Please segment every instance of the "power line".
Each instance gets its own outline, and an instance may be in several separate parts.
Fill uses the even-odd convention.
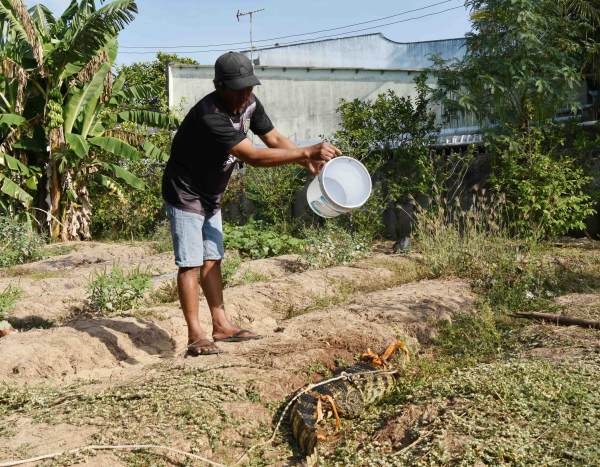
[[[378,28],[424,18],[427,17],[436,15],[461,8],[464,6],[459,6],[440,11],[416,17],[375,26],[346,32],[341,34],[336,34],[318,37],[309,39],[308,42],[314,41],[326,38],[339,38],[348,37],[344,35]],[[194,51],[180,51],[180,53],[190,54],[195,53],[219,52],[224,51],[226,52],[232,49],[226,49],[196,50]],[[145,52],[120,52],[120,54],[155,54],[163,49]],[[279,46],[303,43],[308,41],[294,41],[278,44]],[[236,48],[236,51],[246,50],[244,48]],[[268,45],[261,48],[268,48],[271,46]],[[272,44],[271,47],[276,45]],[[248,42],[244,42],[245,45]]]
[[[419,8],[384,17],[368,21],[361,22],[339,27],[304,33],[290,35],[254,41],[255,42],[263,42],[302,36],[315,34],[332,31],[375,22],[380,21],[418,11],[430,8],[453,1],[454,0],[445,0],[434,4]],[[248,40],[243,42],[203,45],[198,46],[192,45],[170,46],[162,47],[161,50],[165,49],[184,48],[198,48],[217,47],[235,45],[247,44]],[[156,46],[120,46],[120,48],[137,49],[156,49]]]

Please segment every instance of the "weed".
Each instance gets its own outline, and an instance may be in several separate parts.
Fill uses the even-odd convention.
[[[14,307],[15,301],[22,297],[22,292],[19,287],[15,287],[11,285],[8,285],[3,292],[0,292],[0,321],[8,319],[8,311]]]
[[[89,386],[91,382],[79,382],[69,386],[50,387],[46,385],[30,386],[21,389],[14,384],[0,384],[0,417],[4,418],[17,414],[34,419],[34,423],[68,424],[74,426],[102,427],[93,434],[91,442],[98,445],[114,444],[114,440],[129,440],[135,443],[173,446],[175,442],[191,442],[188,451],[199,453],[209,445],[215,453],[221,454],[232,431],[245,443],[268,436],[272,427],[263,423],[254,428],[249,428],[255,421],[251,415],[233,418],[223,404],[242,404],[259,403],[261,394],[244,384],[226,379],[218,374],[213,375],[196,368],[183,368],[179,365],[165,364],[146,369],[142,381],[95,390]],[[167,464],[160,453],[147,451],[117,453],[125,465],[146,467]],[[70,459],[61,460],[60,465],[70,465]],[[222,434],[226,427],[230,433],[227,437]]]
[[[227,252],[225,259],[221,263],[221,270],[223,285],[224,288],[233,284],[233,277],[239,269],[243,261],[241,257],[235,252]]]
[[[69,254],[74,251],[78,250],[78,244],[54,244],[46,247],[43,251],[44,257],[51,257],[65,255]]]
[[[96,269],[91,273],[86,288],[88,291],[88,298],[93,309],[97,312],[104,312],[113,313],[130,309],[138,306],[147,291],[153,287],[150,279],[151,275],[148,270],[143,270],[139,264],[127,273],[116,262],[109,271],[106,266],[102,272]]]
[[[165,283],[151,294],[154,302],[159,303],[171,303],[179,300],[178,291],[177,279],[175,278],[170,281],[165,282]]]
[[[251,283],[259,282],[263,282],[269,280],[270,276],[266,274],[261,273],[254,271],[249,268],[245,268],[243,272],[240,277],[235,280],[235,285],[245,285]]]
[[[351,365],[351,361],[347,359],[342,358],[338,358],[335,362],[338,368],[342,370],[343,370],[349,366]]]
[[[324,268],[353,262],[365,257],[371,253],[371,249],[368,238],[356,233],[352,236],[348,231],[335,224],[331,223],[323,227],[313,227],[306,228],[303,232],[303,236],[306,244],[302,254],[303,258],[314,268]]]
[[[297,370],[295,374],[306,373],[308,379],[308,383],[312,385],[312,375],[318,374],[325,378],[332,378],[332,373],[325,365],[319,362],[309,364],[305,369]]]
[[[226,248],[238,250],[252,259],[257,259],[270,257],[293,253],[297,253],[301,250],[301,246],[304,242],[301,240],[279,232],[264,222],[251,219],[243,226],[237,226],[230,224],[224,225],[224,244]]]
[[[0,216],[0,244],[2,247],[0,250],[0,268],[4,268],[16,265],[43,259],[44,255],[43,247],[46,243],[44,237],[30,230],[27,225],[16,220],[11,219],[4,216]]]
[[[276,302],[276,311],[282,312],[286,320],[294,317],[340,304],[349,300],[354,288],[354,283],[346,281],[334,281],[327,279],[327,285],[334,285],[333,291],[329,291],[327,287],[322,294],[311,293],[311,299],[309,304],[304,306],[299,306],[293,303]]]
[[[157,253],[163,253],[173,251],[173,244],[169,220],[164,220],[158,223],[150,239],[154,242],[154,248]]]

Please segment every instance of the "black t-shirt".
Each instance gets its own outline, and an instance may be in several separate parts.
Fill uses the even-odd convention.
[[[237,159],[227,152],[244,140],[249,129],[257,135],[264,135],[274,128],[262,105],[253,93],[244,108],[238,110],[238,114],[233,114],[226,106],[215,91],[198,102],[185,117],[172,143],[171,154],[164,173],[162,187],[163,198],[169,204],[181,210],[196,213],[205,216],[217,213],[220,208],[220,202],[234,168]]]

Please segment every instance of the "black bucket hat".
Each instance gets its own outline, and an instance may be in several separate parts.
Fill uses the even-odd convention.
[[[250,59],[241,53],[233,52],[229,52],[220,56],[215,63],[215,79],[224,83],[229,88],[235,91],[242,90],[249,87],[262,84],[254,74],[253,68]]]

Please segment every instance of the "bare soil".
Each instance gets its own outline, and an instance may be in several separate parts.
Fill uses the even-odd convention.
[[[283,400],[307,381],[310,376],[309,366],[316,362],[333,371],[341,360],[351,363],[356,355],[368,348],[378,351],[400,338],[418,352],[419,345],[428,343],[435,334],[434,320],[451,320],[454,312],[473,309],[473,297],[466,282],[459,280],[420,281],[394,287],[397,271],[375,266],[392,264],[401,270],[404,258],[377,252],[363,263],[320,270],[308,270],[298,257],[292,255],[245,263],[237,277],[247,269],[266,280],[226,289],[225,300],[228,316],[239,325],[263,334],[264,340],[219,344],[226,352],[217,356],[185,358],[186,326],[178,303],[145,306],[143,318],[128,316],[91,317],[87,310],[85,285],[93,270],[118,264],[125,269],[138,265],[151,269],[155,289],[172,279],[177,271],[170,254],[152,254],[146,245],[80,243],[74,252],[23,266],[0,278],[0,290],[11,284],[23,289],[24,297],[17,302],[11,318],[45,325],[28,331],[12,334],[0,339],[0,375],[4,381],[21,387],[42,383],[48,387],[83,381],[92,382],[82,389],[93,393],[104,388],[152,377],[152,367],[165,362],[200,368],[212,365],[238,365],[218,370],[222,377],[243,382],[259,394],[262,405],[249,402],[226,402],[222,409],[235,418],[249,418],[248,429],[259,420],[271,424],[271,414],[263,403]],[[65,450],[92,443],[102,434],[102,428],[91,421],[84,425],[35,423],[29,416],[13,417],[0,421],[11,436],[3,437],[0,459],[9,460]],[[113,453],[103,452],[87,458],[88,465],[127,465]],[[243,452],[241,447],[222,446],[216,453],[207,445],[205,454],[219,459]],[[201,323],[209,328],[209,316],[203,300],[201,306]],[[175,436],[173,447],[190,450],[185,440]],[[225,437],[239,441],[240,435],[231,430]],[[271,448],[263,455],[276,457]]]

